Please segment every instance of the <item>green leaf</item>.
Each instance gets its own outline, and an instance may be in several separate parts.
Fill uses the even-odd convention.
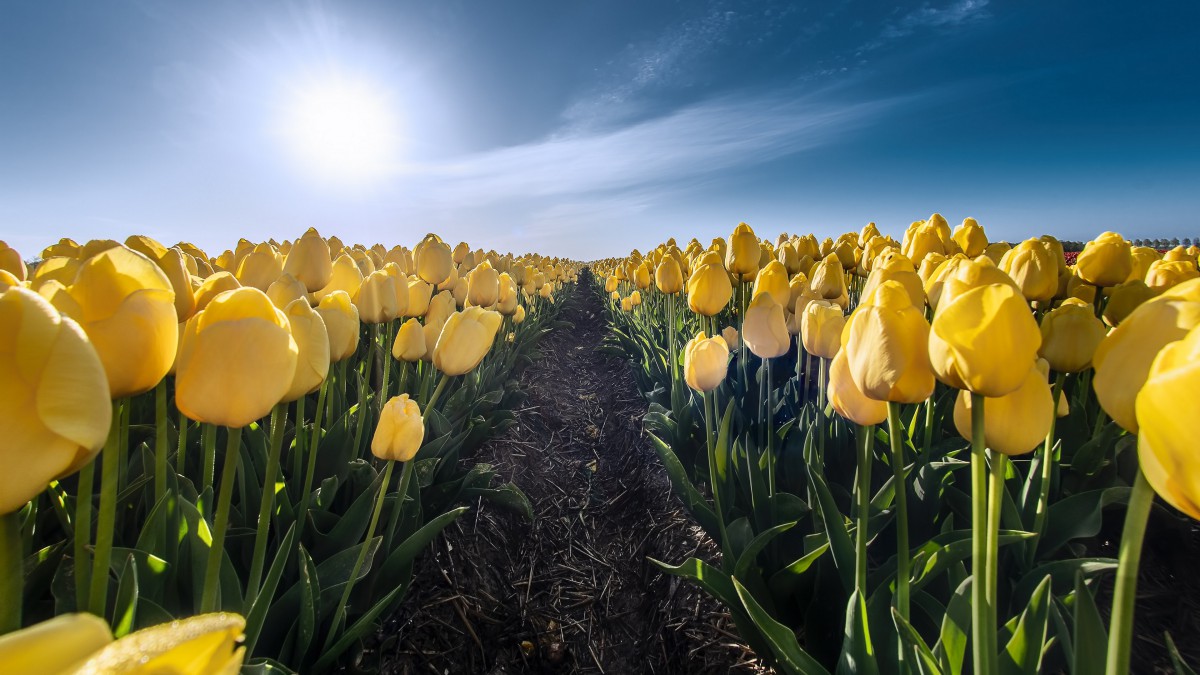
[[[464,491],[465,497],[477,496],[520,515],[530,521],[534,520],[533,508],[527,497],[514,483],[507,483],[494,488],[472,488]]]
[[[784,567],[770,577],[768,584],[773,593],[781,597],[787,597],[793,594],[801,578],[805,573],[830,547],[828,541]]]
[[[753,538],[741,553],[734,570],[734,577],[745,578],[755,564],[757,556],[773,539],[783,532],[787,531],[797,524],[796,522],[789,522],[772,527]]]
[[[256,642],[285,568],[293,550],[296,550],[295,538],[296,534],[296,527],[294,523],[289,529],[277,550],[273,561],[257,597],[253,599],[252,603],[246,617],[245,639],[246,653],[253,654]]]
[[[971,603],[971,587],[974,577],[968,577],[960,583],[949,602],[941,625],[939,641],[934,651],[938,657],[942,672],[953,675],[961,675],[969,636],[971,631],[972,612]]]
[[[998,659],[1001,675],[1017,675],[1040,672],[1041,663],[1047,640],[1051,579],[1048,574],[1037,587],[1028,604],[1012,629],[1012,635]]]
[[[297,621],[298,635],[295,643],[292,663],[302,664],[315,636],[318,618],[318,602],[321,595],[321,587],[317,569],[311,557],[301,543],[299,548],[300,562],[299,568],[300,574],[300,600],[299,615]]]
[[[1169,632],[1164,632],[1164,636],[1169,656],[1175,669],[1177,675],[1196,675],[1196,671],[1186,664],[1181,655],[1172,637]]]
[[[711,538],[720,541],[720,532],[716,515],[707,502],[691,482],[684,467],[672,449],[654,434],[648,434],[656,451],[666,470],[675,492],[689,512]]]
[[[1047,558],[1072,539],[1095,536],[1099,532],[1102,524],[1102,510],[1109,505],[1127,503],[1132,489],[1127,487],[1113,487],[1076,494],[1051,504],[1048,509],[1045,531],[1039,542],[1038,557]]]
[[[1046,563],[1035,568],[1029,572],[1015,585],[1012,595],[1012,601],[1016,607],[1024,606],[1032,595],[1036,586],[1040,584],[1043,577],[1050,575],[1053,590],[1056,586],[1061,594],[1065,594],[1072,587],[1077,572],[1083,573],[1087,579],[1105,571],[1116,568],[1117,560],[1109,558],[1075,558]]]
[[[438,533],[468,510],[468,507],[457,507],[432,519],[402,542],[388,555],[380,573],[382,579],[387,580],[395,578],[407,564],[413,561],[428,545]]]
[[[845,518],[839,511],[820,469],[809,470],[809,478],[815,494],[817,509],[830,543],[834,563],[842,582],[845,592],[850,593],[854,590],[855,550],[847,529]]]
[[[740,635],[757,654],[771,654],[771,647],[750,617],[742,608],[742,603],[732,582],[732,578],[720,570],[698,559],[693,556],[676,567],[651,558],[646,558],[665,573],[691,580],[727,607]]]
[[[345,631],[331,647],[323,652],[321,657],[314,665],[312,671],[319,672],[326,670],[353,643],[375,627],[375,621],[378,617],[396,598],[404,593],[407,588],[407,584],[397,587],[385,596]]]
[[[735,578],[732,583],[747,613],[769,643],[778,663],[786,673],[798,675],[828,675],[828,671],[801,648],[793,631],[770,616],[740,582]]]
[[[138,566],[134,556],[130,554],[125,557],[123,568],[119,575],[119,581],[112,622],[114,636],[120,638],[133,631],[136,626],[136,619],[139,595],[138,582]]]
[[[891,611],[893,620],[897,629],[899,638],[908,651],[916,654],[917,658],[915,665],[919,673],[923,675],[941,675],[942,671],[937,658],[911,624],[900,615],[896,608],[892,606]]]
[[[838,675],[877,675],[878,667],[870,633],[866,602],[857,588],[850,596],[846,609],[846,616],[842,649],[839,657],[837,671]]]
[[[1108,641],[1106,629],[1091,592],[1087,587],[1085,575],[1081,570],[1075,574],[1074,607],[1074,619],[1073,652],[1071,662],[1072,667],[1071,672],[1075,675],[1090,675],[1104,672],[1106,667],[1106,648]]]

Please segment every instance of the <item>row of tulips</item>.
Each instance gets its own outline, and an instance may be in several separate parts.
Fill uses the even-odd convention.
[[[692,580],[726,604],[742,636],[760,656],[783,672],[979,673],[1061,671],[1128,673],[1138,558],[1154,494],[1189,517],[1200,518],[1190,419],[1200,413],[1195,358],[1200,342],[1200,276],[1194,248],[1158,253],[1106,232],[1087,244],[1073,266],[1050,235],[1012,245],[992,241],[971,217],[954,229],[938,214],[910,225],[897,242],[873,225],[821,242],[811,235],[763,241],[744,223],[706,248],[694,239],[681,250],[673,239],[649,252],[593,264],[604,280],[612,329],[606,348],[628,357],[651,406],[645,422],[680,499],[722,550],[719,563],[694,558],[662,569]],[[1119,560],[1088,555],[1109,506],[1128,504]],[[1106,631],[1094,597],[1097,578],[1115,569],[1117,578],[1111,622]]]
[[[437,533],[467,509],[458,503],[483,497],[530,516],[528,502],[514,485],[494,485],[490,466],[462,464],[481,442],[513,422],[512,411],[522,398],[515,381],[541,337],[555,326],[555,296],[574,288],[576,265],[534,254],[518,256],[449,245],[431,233],[412,249],[352,246],[310,230],[295,241],[240,244],[214,258],[186,242],[169,248],[145,236],[77,244],[63,239],[30,265],[0,242],[0,417],[6,432],[0,443],[0,632],[0,671],[24,672],[12,657],[80,631],[80,657],[38,672],[116,672],[117,666],[79,666],[101,649],[132,654],[142,628],[159,635],[178,624],[181,644],[203,634],[213,647],[235,626],[242,646],[222,652],[220,665],[177,672],[236,672],[244,663],[257,672],[324,672],[357,651],[404,595],[412,576],[412,562]],[[81,619],[39,623],[72,612],[103,618],[120,648],[95,646],[95,622]],[[219,612],[235,621],[165,623],[181,617]]]

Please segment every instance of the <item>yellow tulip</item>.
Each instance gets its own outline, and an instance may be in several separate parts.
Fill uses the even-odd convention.
[[[1080,372],[1090,367],[1094,353],[1107,332],[1103,323],[1096,318],[1092,307],[1078,300],[1070,299],[1044,316],[1040,327],[1042,343],[1039,353],[1054,370],[1061,372]]]
[[[543,283],[538,292],[539,297],[553,301],[552,292],[552,286],[548,283]],[[637,296],[637,303],[640,304],[640,291],[633,291]]]
[[[414,249],[414,260],[418,278],[432,285],[438,285],[449,279],[454,263],[451,248],[434,235],[429,233]]]
[[[680,292],[683,288],[683,277],[680,265],[676,258],[667,255],[657,267],[655,271],[655,283],[660,292],[668,295],[672,295]]]
[[[329,283],[321,289],[314,292],[314,297],[318,302],[331,293],[340,290],[345,292],[353,298],[361,285],[364,277],[355,261],[347,254],[342,254],[335,259],[332,266],[332,272]]]
[[[202,311],[216,297],[222,293],[242,287],[231,273],[222,271],[213,274],[203,279],[193,291],[195,302],[195,313]]]
[[[623,312],[631,312],[633,308],[632,301],[630,297],[625,297],[620,300],[620,307]]]
[[[371,442],[371,451],[377,457],[384,460],[405,462],[410,460],[417,454],[423,442],[425,431],[421,409],[416,401],[411,399],[408,394],[402,394],[388,400],[384,406]]]
[[[496,304],[500,294],[500,279],[498,273],[486,259],[471,272],[468,281],[468,291],[467,299],[470,304],[487,308]]]
[[[1040,331],[1022,296],[1012,286],[1004,284],[987,284],[967,291],[942,304],[933,321],[929,341],[930,362],[937,378],[950,386],[991,397],[999,397],[1013,392],[1023,384],[1026,366],[1032,367],[1041,343]]]
[[[943,306],[953,301],[957,296],[973,289],[992,284],[1007,285],[1020,295],[1020,289],[1012,279],[986,257],[973,260],[959,257],[948,260],[942,280],[940,291],[930,292],[930,299],[936,312]]]
[[[55,675],[78,672],[78,668],[90,657],[114,640],[107,622],[94,615],[86,613],[70,613],[55,617],[0,637],[0,670],[13,675],[31,675],[37,673],[48,675]]]
[[[304,298],[294,300],[284,310],[291,333],[298,349],[297,363],[291,384],[282,401],[290,402],[316,390],[327,377],[330,364],[330,348],[329,335],[321,315],[312,308]]]
[[[18,279],[6,270],[0,270],[0,292],[9,288],[18,287],[26,287],[26,283]],[[57,280],[48,280],[53,282],[61,286],[61,284]]]
[[[18,286],[0,293],[0,423],[5,431],[0,437],[0,494],[0,515],[17,510],[43,490],[51,480],[73,473],[89,461],[104,444],[111,424],[111,405],[109,385],[100,358],[77,323],[61,314],[38,294]]]
[[[461,375],[471,371],[480,363],[491,347],[503,319],[499,313],[477,307],[470,307],[460,312],[456,312],[449,317],[441,331],[433,351],[433,364],[443,373],[450,376]]]
[[[1141,279],[1134,279],[1112,288],[1102,314],[1104,321],[1110,326],[1115,326],[1124,320],[1130,313],[1144,302],[1157,296]]]
[[[79,322],[98,353],[108,378],[111,395],[116,398],[136,395],[155,387],[170,369],[175,359],[178,340],[178,320],[171,283],[157,265],[144,256],[118,244],[84,261],[74,282],[67,290],[80,307]]]
[[[0,241],[0,269],[11,274],[20,281],[26,281],[28,274],[27,267],[19,252],[11,248],[4,241]]]
[[[156,259],[152,259],[164,273],[171,285],[174,292],[174,303],[178,322],[186,321],[195,311],[195,298],[192,291],[191,278],[186,262],[190,258],[178,248],[165,249],[162,256]]]
[[[307,300],[307,291],[305,285],[288,273],[285,273],[267,288],[267,295],[277,308],[283,309],[299,298]]]
[[[684,350],[684,373],[685,381],[694,391],[707,392],[716,388],[723,382],[727,372],[730,348],[725,340],[720,337],[709,338],[702,331],[686,343]]]
[[[716,254],[705,254],[700,264],[693,272],[687,283],[689,308],[694,312],[704,316],[713,316],[724,310],[732,297],[733,290],[729,277]]]
[[[322,299],[316,309],[324,322],[329,338],[331,363],[337,363],[353,355],[357,349],[360,337],[360,323],[358,310],[347,293],[339,290],[331,293]]]
[[[283,273],[283,262],[281,256],[266,242],[255,247],[251,252],[241,259],[237,267],[236,276],[242,285],[256,288],[265,292]]]
[[[629,300],[632,306],[640,306],[642,303],[642,299],[640,291],[636,290],[631,293]]]
[[[1181,339],[1200,323],[1200,301],[1164,295],[1144,302],[1107,335],[1096,350],[1093,360],[1095,371],[1093,385],[1098,399],[1105,412],[1122,427],[1133,434],[1139,430],[1135,407],[1136,398],[1146,380],[1155,356],[1167,344]],[[1200,284],[1199,280],[1183,284],[1194,288],[1193,284]]]
[[[637,288],[641,290],[647,289],[651,282],[652,273],[650,266],[646,263],[642,261],[634,270],[631,279]]]
[[[1193,518],[1200,520],[1200,467],[1198,467],[1193,423],[1200,415],[1200,401],[1195,394],[1200,380],[1200,329],[1192,328],[1185,337],[1162,348],[1153,361],[1146,380],[1136,397],[1135,410],[1139,427],[1138,440],[1139,460],[1143,474],[1154,490],[1169,503]]]
[[[879,424],[886,420],[888,413],[888,406],[886,402],[867,397],[858,387],[851,374],[846,350],[840,350],[831,362],[827,387],[827,394],[830,404],[838,415],[856,424],[865,425]]]
[[[288,393],[294,378],[298,357],[298,345],[292,335],[287,317],[272,304],[264,292],[253,288],[244,287],[220,295],[187,323],[176,369],[176,405],[183,414],[194,420],[235,428],[242,427],[265,416]]]
[[[294,242],[284,261],[283,272],[289,274],[305,286],[308,292],[316,292],[328,286],[333,276],[333,264],[329,243],[324,240],[314,228],[309,228],[301,237]]]
[[[727,251],[725,255],[725,268],[731,273],[739,276],[752,278],[758,272],[761,256],[761,251],[759,247],[759,240],[749,225],[743,222],[738,225],[729,239]]]
[[[65,285],[69,285],[73,282],[81,264],[79,260],[72,257],[57,256],[59,257],[44,258],[34,271],[30,279],[35,291],[43,283],[50,280],[55,280]],[[0,270],[10,276],[14,281],[20,283],[20,279],[5,270]]]
[[[420,361],[427,353],[427,347],[422,325],[414,318],[410,318],[401,325],[391,351],[395,359],[410,362]]]
[[[1127,280],[1132,268],[1131,246],[1117,233],[1105,232],[1086,244],[1076,261],[1076,274],[1091,285],[1105,287],[1114,286]]]
[[[1035,365],[1031,364],[1018,388],[1003,396],[985,399],[984,435],[987,447],[996,452],[1011,456],[1021,455],[1031,451],[1043,443],[1055,416],[1055,408],[1051,390],[1044,375]],[[953,414],[955,427],[963,438],[970,440],[972,436],[972,403],[970,394],[966,391],[959,391]]]
[[[1191,262],[1194,266],[1197,261],[1197,257],[1189,252],[1184,246],[1180,245],[1173,248],[1163,254],[1162,259],[1169,262],[1183,262],[1181,261]]]
[[[605,292],[610,294],[616,292],[619,284],[619,281],[616,276],[611,275],[606,278],[605,285]]]
[[[738,348],[740,344],[739,334],[736,328],[731,325],[726,327],[721,334],[722,339],[726,342],[729,350],[734,350]]]
[[[975,219],[967,217],[954,231],[952,237],[967,257],[974,258],[983,254],[988,245],[988,240],[984,230]]]
[[[926,296],[922,279],[917,273],[911,261],[896,249],[890,249],[878,257],[862,289],[861,296],[866,298],[885,281],[893,281],[901,284],[908,292],[912,304],[918,307],[925,307]]]
[[[495,309],[505,316],[510,316],[516,311],[519,301],[518,296],[517,285],[508,273],[502,273],[499,277],[499,293]]]
[[[1167,261],[1166,259],[1154,262],[1150,265],[1145,277],[1146,286],[1156,293],[1160,293],[1180,283],[1193,279],[1200,278],[1200,271],[1194,263],[1188,260],[1176,261]]]
[[[918,221],[906,231],[902,245],[902,253],[916,264],[923,260],[927,255],[934,254],[948,255],[945,245],[935,225],[929,223]]]
[[[1146,275],[1150,268],[1151,264],[1163,258],[1163,255],[1159,253],[1156,249],[1148,247],[1139,246],[1131,248],[1131,270],[1126,281],[1137,280],[1145,280]]]
[[[797,315],[800,322],[800,333],[804,347],[808,352],[822,358],[831,359],[836,355],[841,346],[841,336],[846,320],[841,308],[828,301],[818,300],[808,304],[803,313]]]
[[[460,264],[464,261],[466,257],[471,251],[470,246],[465,242],[459,242],[452,251],[452,258],[455,264]]]
[[[237,646],[245,628],[245,620],[237,614],[214,613],[195,616],[139,630],[107,645],[85,662],[76,673],[83,674],[119,673],[131,675],[235,675],[240,671],[244,657],[244,648]]]
[[[377,324],[386,323],[400,316],[402,312],[398,304],[397,279],[386,272],[381,270],[373,272],[365,278],[353,297],[353,301],[359,312],[359,317],[362,322],[368,324]]]
[[[1019,244],[1002,257],[999,267],[1016,283],[1027,300],[1039,302],[1048,302],[1056,295],[1058,288],[1059,270],[1052,253],[1040,239],[1029,239]]]
[[[921,307],[913,304],[908,290],[897,281],[885,281],[869,295],[865,296],[849,319],[844,334],[843,351],[847,352],[846,359],[857,389],[867,396],[878,400],[905,403],[913,403],[925,400],[932,394],[935,382],[929,358],[929,325],[926,321]]]
[[[752,297],[765,293],[770,294],[778,305],[787,308],[791,297],[791,291],[787,271],[783,264],[776,260],[772,260],[758,271],[752,290]]]
[[[429,309],[433,294],[433,286],[430,284],[414,276],[409,278],[408,285],[408,292],[409,296],[408,303],[405,313],[406,317],[422,317],[426,315]]]
[[[832,301],[844,308],[847,302],[847,291],[843,266],[836,255],[830,253],[818,263],[810,278],[810,288],[819,298]]]
[[[43,260],[54,257],[64,257],[77,258],[81,249],[78,243],[71,239],[67,238],[61,238],[59,242],[43,249],[41,256]]]
[[[514,314],[513,315],[513,321],[514,325],[520,324],[525,320],[526,316],[526,311],[523,305],[518,305]]]
[[[761,294],[752,300],[747,310],[742,329],[742,338],[753,353],[761,358],[773,358],[786,354],[792,342],[785,321],[783,307],[776,302],[770,294]]]

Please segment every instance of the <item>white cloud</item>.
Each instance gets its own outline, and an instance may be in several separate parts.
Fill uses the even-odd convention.
[[[943,8],[937,8],[925,5],[908,13],[896,22],[888,24],[881,33],[882,38],[888,39],[908,36],[920,28],[954,28],[972,22],[988,18],[990,15],[986,9],[990,0],[960,0]]]

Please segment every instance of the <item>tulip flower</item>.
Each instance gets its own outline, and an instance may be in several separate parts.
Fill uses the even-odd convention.
[[[959,226],[954,230],[952,238],[966,256],[970,258],[975,258],[983,254],[988,245],[988,239],[983,229],[974,218],[965,218]]]
[[[397,279],[381,270],[373,272],[365,278],[353,297],[353,301],[359,312],[360,321],[367,324],[380,324],[389,322],[398,317],[402,314],[402,309],[398,305]]]
[[[11,248],[4,241],[0,241],[0,269],[11,274],[20,281],[26,281],[28,272],[25,263],[19,252]]]
[[[429,233],[414,249],[414,261],[418,277],[425,282],[435,286],[441,284],[449,278],[454,263],[451,249],[435,235]]]
[[[1129,243],[1117,233],[1105,232],[1086,244],[1076,261],[1076,275],[1093,286],[1107,287],[1119,284],[1128,279],[1132,266],[1131,248]]]
[[[765,293],[769,293],[778,305],[787,308],[791,297],[791,291],[787,271],[783,264],[776,260],[771,260],[763,267],[759,271],[755,279],[752,291],[752,297]]]
[[[237,645],[245,628],[245,620],[237,614],[223,613],[208,613],[139,630],[105,646],[80,666],[77,673],[123,673],[131,675],[151,675],[165,673],[197,675],[206,674],[232,675],[240,671],[246,651]]]
[[[1010,456],[1016,456],[1028,453],[1044,442],[1055,415],[1055,407],[1051,391],[1044,374],[1032,363],[1018,388],[1002,397],[985,397],[984,438],[989,449]],[[961,436],[968,440],[972,439],[972,399],[968,391],[959,391],[953,414],[954,423]]]
[[[203,279],[193,290],[193,295],[195,299],[195,313],[202,311],[216,297],[222,293],[242,287],[231,273],[222,271],[213,274]]]
[[[427,355],[427,347],[422,325],[414,318],[410,318],[401,325],[392,348],[392,355],[398,360],[409,362],[417,362]]]
[[[1154,248],[1141,246],[1131,247],[1131,270],[1126,281],[1139,280],[1144,281],[1151,265],[1164,257]]]
[[[158,266],[143,255],[119,245],[108,249],[84,261],[74,282],[67,290],[82,310],[78,320],[100,357],[109,381],[110,393],[115,398],[131,396],[150,390],[166,375],[175,359],[178,340],[178,320],[171,283]]]
[[[280,309],[284,309],[294,301],[298,299],[307,299],[307,291],[305,285],[289,274],[285,273],[268,287],[267,294],[275,306]]]
[[[625,297],[620,300],[620,307],[623,312],[631,312],[633,308],[633,305],[631,297]]]
[[[1194,327],[1182,338],[1163,347],[1152,363],[1145,382],[1137,394],[1135,406],[1138,425],[1138,452],[1142,472],[1153,489],[1165,500],[1194,519],[1200,520],[1200,472],[1197,468],[1193,422],[1200,414],[1195,393],[1200,380],[1200,329]]]
[[[915,403],[926,400],[933,392],[935,381],[929,358],[929,326],[920,307],[914,305],[907,289],[897,281],[885,281],[870,295],[864,298],[847,323],[844,348],[848,365],[857,387],[867,396],[883,401],[902,403]]]
[[[733,294],[732,285],[724,267],[720,264],[720,258],[714,253],[709,253],[703,257],[699,266],[694,270],[687,282],[689,308],[694,312],[704,316],[714,316],[726,308]]]
[[[868,397],[856,385],[851,374],[846,350],[840,350],[831,362],[827,387],[827,396],[835,412],[843,418],[860,425],[873,425],[882,423],[888,417],[888,406],[886,402]]]
[[[479,364],[490,349],[503,318],[499,313],[477,307],[469,307],[461,312],[457,312],[450,316],[442,330],[433,351],[433,362],[439,371],[448,376],[461,375],[471,371]]]
[[[753,353],[761,358],[768,359],[783,355],[789,350],[791,341],[785,321],[783,307],[777,303],[770,294],[761,294],[752,300],[747,310],[742,329],[742,338]]]
[[[308,304],[307,300],[301,298],[290,303],[284,311],[290,330],[298,349],[297,363],[291,384],[281,401],[286,402],[293,401],[318,389],[327,376],[330,365],[330,346],[329,335],[322,316]]]
[[[680,265],[676,258],[667,255],[657,267],[655,271],[655,283],[659,291],[667,295],[672,295],[680,292],[683,288],[683,277]]]
[[[1029,239],[1019,244],[1002,257],[999,267],[1016,283],[1027,300],[1045,303],[1050,301],[1057,294],[1058,286],[1059,270],[1052,254],[1043,241],[1036,239]]]
[[[405,393],[389,399],[384,406],[371,442],[371,451],[377,457],[384,460],[407,462],[417,454],[423,442],[425,431],[424,422],[420,406]]]
[[[411,317],[422,317],[426,315],[429,309],[431,300],[433,296],[433,285],[415,277],[411,277],[408,283],[408,291],[409,295],[408,304],[404,316]]]
[[[935,225],[925,222],[918,221],[905,232],[904,239],[902,243],[902,253],[916,264],[923,260],[927,255],[934,254],[948,255],[943,239],[939,234]]]
[[[518,305],[516,310],[513,316],[513,321],[514,325],[519,325],[525,320],[526,316],[526,311],[523,305]]]
[[[636,268],[630,278],[640,291],[648,288],[651,282],[652,274],[650,266],[646,263],[642,261]]]
[[[283,259],[268,242],[255,247],[251,252],[241,259],[237,267],[236,276],[242,285],[257,288],[265,292],[271,284],[283,274]]]
[[[282,271],[292,276],[305,286],[307,292],[315,292],[325,288],[330,284],[333,276],[333,263],[329,243],[324,240],[314,228],[309,228],[301,237],[294,242],[285,259]]]
[[[61,238],[57,243],[43,249],[41,256],[43,260],[53,257],[63,256],[64,257],[77,258],[81,249],[78,243],[69,238]]]
[[[1164,259],[1151,264],[1145,276],[1145,282],[1148,287],[1157,294],[1188,280],[1200,278],[1200,271],[1194,263],[1188,260],[1176,261],[1168,261]]]
[[[1123,428],[1132,433],[1138,432],[1139,428],[1135,405],[1137,396],[1145,382],[1155,357],[1165,345],[1181,339],[1200,323],[1200,280],[1194,280],[1181,285],[1164,295],[1141,304],[1104,339],[1096,349],[1093,359],[1095,371],[1093,386],[1101,406],[1107,414]],[[1189,292],[1194,292],[1191,298],[1170,296],[1171,291]]]
[[[331,363],[338,363],[348,358],[356,352],[360,338],[358,310],[347,293],[339,290],[331,293],[322,299],[316,309],[324,323],[329,337],[330,355]]]
[[[495,305],[499,298],[500,291],[499,274],[486,259],[481,264],[471,271],[468,281],[468,294],[467,299],[470,304],[487,308]]]
[[[832,301],[841,306],[845,307],[847,300],[847,291],[843,266],[836,255],[830,254],[821,260],[818,264],[810,278],[810,287],[815,294],[823,299]]]
[[[739,347],[740,343],[739,333],[733,325],[727,327],[722,331],[721,336],[724,340],[731,351],[736,349]]]
[[[994,283],[977,287],[957,295],[940,307],[933,321],[929,341],[930,360],[936,377],[950,386],[994,398],[1013,392],[1023,384],[1026,375],[1023,364],[1033,365],[1041,340],[1041,333],[1022,296],[1010,285]]]
[[[1157,296],[1141,279],[1133,279],[1110,289],[1109,298],[1105,305],[1102,317],[1109,326],[1115,326],[1120,323],[1142,303]]]
[[[334,260],[330,280],[326,286],[314,293],[314,297],[318,302],[331,293],[340,290],[345,292],[353,298],[357,293],[363,281],[363,274],[353,259],[347,254],[341,254]]]
[[[929,293],[930,300],[936,312],[944,305],[953,301],[955,297],[970,290],[991,284],[1007,285],[1020,294],[1020,289],[1014,281],[988,258],[984,257],[974,260],[959,256],[948,260],[940,279],[940,289],[936,288]]]
[[[1107,333],[1105,326],[1095,315],[1092,307],[1076,299],[1068,299],[1061,305],[1044,316],[1040,327],[1042,343],[1039,353],[1048,362],[1050,367],[1059,372],[1080,372],[1089,367],[1096,349]]]
[[[609,293],[613,293],[617,292],[619,281],[616,276],[611,275],[606,278],[605,285],[605,292]]]
[[[749,225],[743,222],[738,225],[729,239],[727,251],[725,255],[725,268],[731,273],[739,276],[746,280],[750,279],[758,272],[761,255],[759,247],[759,240]]]
[[[438,339],[445,324],[457,308],[451,295],[445,291],[441,291],[429,304],[429,308],[425,316],[425,322],[422,328],[426,344],[426,351],[424,359],[431,362]]]
[[[503,273],[499,275],[499,291],[495,309],[503,315],[510,316],[515,312],[518,306],[518,297],[516,284],[508,273]]]
[[[543,283],[539,289],[538,296],[544,299],[548,299],[553,303],[552,291],[553,289],[549,283]],[[640,304],[641,299],[639,291],[634,291],[637,297],[637,304]]]
[[[909,294],[911,303],[918,307],[923,307],[926,301],[926,296],[922,279],[917,273],[911,261],[896,249],[889,249],[878,257],[861,291],[861,297],[866,297],[870,295],[885,281],[893,281],[901,284]]]
[[[298,346],[291,333],[287,317],[271,303],[264,292],[251,288],[241,288],[223,294],[212,301],[205,310],[189,321],[180,347],[176,384],[176,403],[181,412],[194,420],[238,429],[263,417],[286,396],[294,378],[298,356]]]
[[[53,675],[79,672],[79,666],[89,658],[113,641],[113,635],[106,621],[94,615],[86,613],[63,614],[0,637],[0,669],[7,673],[22,674],[42,673]]]
[[[687,342],[684,349],[684,378],[689,387],[698,392],[708,392],[716,388],[724,381],[728,367],[730,348],[725,340],[720,337],[708,338],[703,331]]]
[[[800,322],[800,333],[804,347],[807,352],[822,358],[831,359],[836,355],[841,346],[841,334],[846,321],[841,308],[828,301],[818,300],[808,304],[802,314],[797,315]]]
[[[14,512],[43,490],[50,481],[75,472],[94,457],[108,437],[112,414],[109,385],[101,360],[76,321],[63,316],[41,296],[19,286],[0,293],[0,367],[4,396],[0,411],[0,424],[5,430],[0,445],[0,465],[6,468],[0,475],[0,515]]]
[[[629,297],[631,305],[636,307],[642,305],[642,297],[640,291],[636,290],[631,293]]]

